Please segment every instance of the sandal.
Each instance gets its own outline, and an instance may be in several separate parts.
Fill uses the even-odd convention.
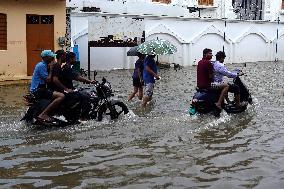
[[[38,117],[37,116],[36,120],[41,123],[52,124],[56,123],[54,119],[52,118],[45,119]]]

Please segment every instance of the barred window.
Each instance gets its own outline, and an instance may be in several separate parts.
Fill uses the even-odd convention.
[[[7,18],[6,14],[4,14],[0,13],[0,50],[7,50]]]
[[[213,6],[214,0],[198,0],[198,5],[212,6]]]

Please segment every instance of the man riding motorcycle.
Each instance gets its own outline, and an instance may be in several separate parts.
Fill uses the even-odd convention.
[[[91,83],[95,85],[96,81],[92,81],[84,78],[79,75],[79,73],[74,72],[71,66],[75,63],[76,59],[76,54],[72,52],[66,52],[68,53],[61,55],[64,57],[65,54],[65,57],[66,63],[61,69],[61,66],[56,66],[54,67],[52,79],[53,79],[53,84],[54,90],[62,92],[67,94],[70,93],[78,93],[81,99],[81,108],[80,121],[86,121],[88,118],[88,114],[91,108],[89,102],[89,94],[86,93],[82,91],[76,91],[73,85],[73,80],[79,81],[85,83]]]

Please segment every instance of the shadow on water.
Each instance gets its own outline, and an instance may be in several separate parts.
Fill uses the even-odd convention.
[[[254,98],[255,104],[249,107],[247,111],[237,115],[229,115],[223,112],[220,118],[207,115],[189,116],[187,112],[195,87],[196,67],[183,68],[177,71],[170,69],[160,69],[162,80],[156,83],[154,99],[145,110],[141,109],[140,102],[136,99],[132,102],[126,102],[127,97],[132,89],[131,71],[125,70],[116,70],[108,72],[99,72],[98,79],[104,76],[110,81],[117,97],[128,105],[131,113],[114,122],[105,118],[101,123],[93,120],[85,124],[56,128],[42,128],[31,127],[19,121],[26,108],[22,100],[22,96],[27,90],[27,86],[21,85],[0,87],[0,153],[0,187],[6,188],[13,187],[31,188],[35,187],[50,188],[177,188],[251,188],[256,187],[265,188],[269,187],[280,188],[284,185],[284,170],[283,141],[284,137],[283,120],[284,99],[281,93],[283,89],[283,63],[259,63],[254,64],[239,65],[247,74],[243,78]],[[227,65],[232,68],[236,65]]]

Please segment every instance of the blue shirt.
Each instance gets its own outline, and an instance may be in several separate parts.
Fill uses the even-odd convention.
[[[30,90],[31,92],[35,92],[38,89],[39,85],[47,83],[46,82],[46,80],[48,76],[48,67],[46,63],[42,61],[38,63],[35,67],[32,78]]]
[[[212,62],[213,66],[214,74],[213,82],[215,82],[222,83],[223,81],[223,77],[226,76],[230,78],[234,78],[237,77],[237,73],[236,72],[232,72],[227,69],[224,65],[225,64],[223,64],[218,61],[214,61],[216,62]]]
[[[147,56],[144,61],[143,77],[143,79],[146,84],[149,83],[155,83],[155,80],[153,75],[149,73],[146,69],[147,66],[149,66],[152,71],[157,74],[157,66],[154,59],[148,56]]]
[[[142,73],[143,71],[143,62],[144,64],[143,59],[140,59],[140,58],[136,61],[135,66],[135,67],[132,78],[135,79],[139,79],[139,74]],[[140,73],[139,72],[140,70]]]

